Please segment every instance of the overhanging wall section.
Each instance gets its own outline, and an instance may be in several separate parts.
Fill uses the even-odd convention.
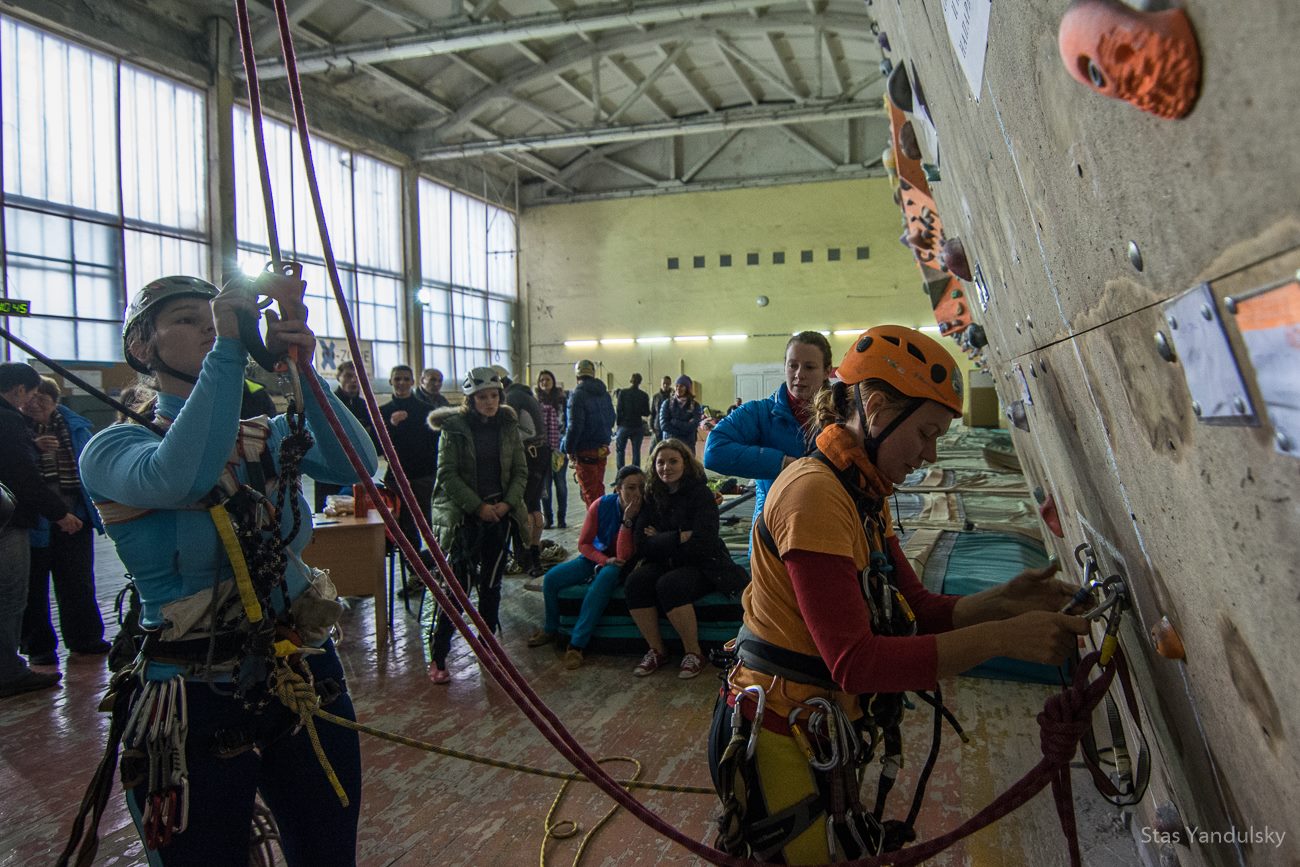
[[[1278,451],[1244,345],[1222,302],[1226,297],[1288,277],[1300,266],[1300,149],[1292,145],[1300,119],[1293,93],[1300,62],[1290,43],[1300,28],[1300,7],[1277,0],[1250,6],[1196,2],[1186,9],[1198,36],[1203,67],[1202,94],[1188,118],[1167,121],[1094,93],[1069,77],[1057,51],[1057,32],[1066,3],[994,2],[982,88],[975,100],[951,46],[939,0],[903,3],[878,0],[871,7],[891,45],[893,61],[914,68],[937,126],[942,178],[932,189],[948,236],[959,236],[989,285],[989,307],[975,314],[989,333],[988,359],[1004,404],[1029,396],[1028,431],[1013,431],[1030,479],[1055,494],[1067,535],[1055,545],[1066,563],[1075,544],[1090,541],[1108,565],[1127,572],[1138,612],[1124,638],[1144,696],[1144,721],[1158,748],[1156,780],[1137,823],[1150,826],[1156,803],[1173,803],[1186,823],[1210,830],[1291,829],[1300,793],[1300,761],[1294,721],[1300,717],[1300,678],[1285,643],[1300,631],[1298,553],[1300,461]],[[1181,356],[1167,362],[1157,350],[1154,333],[1171,331],[1161,304],[1206,281],[1261,418],[1259,426],[1204,424],[1193,409]],[[1176,849],[1184,864],[1292,864],[1300,850],[1292,832],[1282,845],[1210,845]],[[1155,655],[1145,632],[1167,615],[1188,648],[1186,663]],[[1129,241],[1141,252],[1142,271],[1129,261]]]

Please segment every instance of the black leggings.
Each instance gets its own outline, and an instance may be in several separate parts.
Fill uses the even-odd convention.
[[[635,568],[626,580],[625,587],[626,604],[629,609],[637,609],[658,607],[665,612],[693,603],[714,590],[714,583],[700,568],[692,566],[670,567],[666,564],[643,562]]]
[[[511,537],[512,522],[509,518],[493,523],[485,523],[472,516],[467,516],[458,531],[450,563],[463,587],[476,589],[478,611],[494,633],[498,628],[502,581],[505,573],[507,555],[506,551]],[[431,653],[438,668],[444,668],[455,628],[447,612],[440,608],[437,614],[431,642]],[[457,611],[464,610],[457,604]]]

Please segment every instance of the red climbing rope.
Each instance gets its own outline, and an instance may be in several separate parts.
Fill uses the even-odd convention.
[[[594,784],[650,828],[711,863],[733,867],[759,864],[715,849],[688,836],[635,799],[587,753],[511,662],[451,569],[401,467],[385,424],[374,425],[405,505],[409,509],[448,587],[444,591],[400,529],[333,411],[316,376],[306,376],[307,382],[353,467],[403,555],[498,684],[547,741]],[[1069,780],[1069,762],[1094,708],[1104,695],[1115,673],[1115,660],[1090,684],[1088,678],[1100,655],[1091,653],[1077,669],[1072,685],[1050,700],[1038,718],[1044,757],[1031,771],[982,811],[949,834],[885,855],[841,863],[843,867],[876,867],[917,864],[1016,809],[1051,782],[1074,865],[1079,863]],[[362,354],[338,274],[312,158],[310,138],[285,0],[273,0],[299,141],[329,280],[340,312],[352,358],[360,360]],[[260,130],[262,117],[245,0],[236,0],[255,130]],[[374,420],[381,417],[367,371],[358,362],[357,371],[367,408]],[[269,225],[274,221],[268,174],[262,173]],[[466,618],[457,611],[452,599],[462,607],[478,631],[469,630]],[[264,147],[258,134],[257,147]]]

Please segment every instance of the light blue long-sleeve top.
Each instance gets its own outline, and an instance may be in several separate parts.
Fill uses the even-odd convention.
[[[746,402],[719,421],[706,440],[703,462],[707,469],[721,474],[741,476],[755,481],[755,518],[760,515],[767,492],[784,466],[784,457],[801,458],[809,452],[805,436],[790,406],[787,387],[783,383],[770,397]]]
[[[130,507],[154,510],[137,519],[107,526],[122,563],[134,578],[142,600],[142,624],[151,628],[162,625],[161,609],[166,603],[212,588],[215,582],[233,577],[232,569],[207,509],[193,508],[217,483],[235,446],[247,356],[240,340],[220,337],[205,358],[197,383],[188,399],[160,392],[157,413],[174,420],[164,439],[139,424],[116,424],[96,434],[85,447],[79,464],[83,485],[94,501],[113,501]],[[350,484],[359,481],[312,392],[304,387],[305,419],[315,442],[300,464],[303,474],[323,482]],[[298,506],[302,519],[297,535],[289,540],[293,519],[288,503],[280,519],[280,536],[287,539],[287,589],[292,600],[306,588],[310,571],[300,557],[312,534],[311,505],[300,494]],[[370,475],[377,469],[376,451],[364,428],[326,386],[324,392]],[[290,433],[284,416],[272,417],[267,447],[278,472],[280,443]],[[241,482],[248,481],[242,462],[235,471]]]

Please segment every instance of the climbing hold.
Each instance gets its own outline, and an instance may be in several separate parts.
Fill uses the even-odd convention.
[[[1053,495],[1047,494],[1044,499],[1039,500],[1039,513],[1048,529],[1059,538],[1064,538],[1063,530]],[[1038,494],[1042,493],[1042,488],[1035,490],[1036,499]]]
[[[900,63],[893,68],[889,75],[886,88],[890,103],[904,112],[909,113],[913,111],[913,93],[911,84],[904,64]]]
[[[982,326],[978,324],[971,324],[966,330],[964,334],[965,342],[972,348],[977,350],[987,346],[988,342],[985,332]]]
[[[882,31],[877,34],[877,41],[882,51],[887,52],[891,51],[891,48],[887,33]]]
[[[941,174],[938,166],[930,163],[923,163],[922,167],[927,183],[938,183],[941,179]]]
[[[1177,8],[1148,12],[1139,11],[1118,0],[1072,0],[1061,22],[1058,37],[1059,52],[1069,75],[1102,95],[1124,100],[1140,109],[1167,119],[1182,118],[1190,112],[1199,94],[1201,63],[1196,37],[1185,11]]]
[[[972,281],[972,273],[963,243],[959,238],[951,237],[944,240],[941,247],[940,260],[943,267],[956,276],[966,281]]]
[[[1159,622],[1151,629],[1151,634],[1157,653],[1164,658],[1176,660],[1186,660],[1185,649],[1181,638],[1167,616],[1163,616]]]
[[[899,147],[904,156],[912,160],[920,160],[922,155],[918,141],[911,121],[905,122],[899,131]]]

